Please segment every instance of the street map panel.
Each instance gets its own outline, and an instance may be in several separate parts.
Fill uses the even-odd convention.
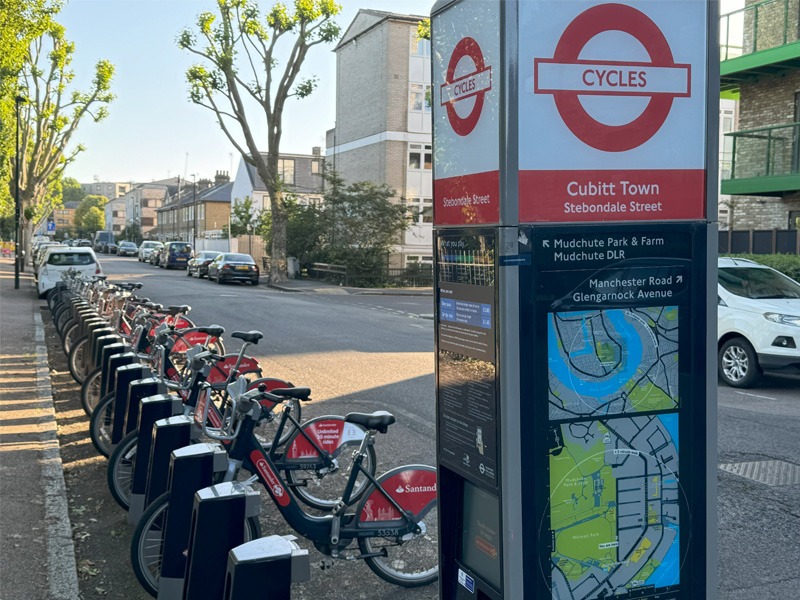
[[[678,414],[666,414],[654,416],[625,417],[556,424],[551,436],[555,443],[549,457],[552,599],[557,600],[597,600],[615,598],[647,598],[675,588],[679,583],[680,570],[678,456]]]
[[[678,409],[679,401],[678,378],[678,307],[668,306],[550,313],[548,320],[549,415],[551,420],[606,416]]]

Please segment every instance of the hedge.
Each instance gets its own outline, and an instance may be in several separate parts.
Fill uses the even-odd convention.
[[[751,260],[770,267],[779,271],[797,281],[800,281],[800,256],[787,254],[726,254],[720,256],[726,256]]]

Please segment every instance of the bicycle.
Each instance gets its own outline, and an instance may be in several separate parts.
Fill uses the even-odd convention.
[[[367,432],[356,451],[344,491],[334,509],[328,515],[318,516],[306,513],[287,490],[289,485],[280,477],[280,470],[253,434],[253,429],[264,413],[260,402],[264,399],[279,404],[288,398],[304,399],[309,393],[307,388],[281,389],[270,392],[255,390],[245,392],[246,384],[238,380],[229,386],[229,395],[235,400],[232,418],[220,429],[212,432],[200,416],[204,432],[213,439],[230,442],[225,480],[232,481],[241,469],[254,474],[245,483],[260,482],[287,523],[301,536],[309,539],[320,552],[335,559],[364,560],[375,574],[389,583],[405,587],[417,587],[433,583],[438,577],[438,526],[436,469],[423,465],[400,466],[375,479],[363,466],[367,452],[377,433],[386,433],[395,420],[394,416],[384,410],[373,413],[349,413],[344,421],[363,427]],[[165,518],[169,508],[169,494],[163,494],[148,507],[136,527],[131,546],[131,559],[137,579],[150,594],[157,595]],[[370,482],[360,500],[353,500],[353,492],[362,476]],[[355,541],[358,546],[358,555],[347,549]]]

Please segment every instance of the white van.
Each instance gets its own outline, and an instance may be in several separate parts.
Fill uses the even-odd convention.
[[[763,371],[779,371],[791,373],[800,373],[800,283],[767,266],[750,260],[731,258],[718,258],[718,369],[720,378],[730,386],[742,388],[751,387]]]
[[[70,269],[74,269],[80,273],[89,276],[104,274],[92,248],[82,247],[56,246],[47,249],[41,261],[38,276],[38,291],[40,299],[62,279],[62,274]]]

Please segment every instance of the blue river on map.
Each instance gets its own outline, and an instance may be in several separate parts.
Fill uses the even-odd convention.
[[[680,538],[679,533],[671,545],[659,567],[655,571],[646,581],[646,584],[651,585],[657,588],[680,584],[679,578],[680,568],[680,545],[679,540]],[[668,524],[667,527],[677,530],[679,530],[679,526],[672,524]]]
[[[668,433],[671,440],[675,446],[676,450],[679,450],[679,420],[677,412],[670,414],[666,414],[659,416],[659,419]]]
[[[562,360],[558,350],[558,339],[556,334],[555,315],[552,315],[548,325],[548,344],[551,354],[549,365],[550,370],[563,383],[581,395],[599,398],[617,393],[624,384],[632,378],[641,364],[643,356],[643,348],[641,338],[635,327],[625,319],[623,310],[607,310],[604,314],[625,344],[626,350],[621,368],[612,374],[611,378],[604,381],[596,379],[581,379],[584,375],[572,371],[567,361]],[[590,337],[584,334],[584,347],[570,352],[570,356],[581,356],[594,351]],[[571,319],[584,313],[588,317],[598,317],[600,313],[587,311],[567,313]],[[585,334],[587,325],[585,320],[582,325]]]

